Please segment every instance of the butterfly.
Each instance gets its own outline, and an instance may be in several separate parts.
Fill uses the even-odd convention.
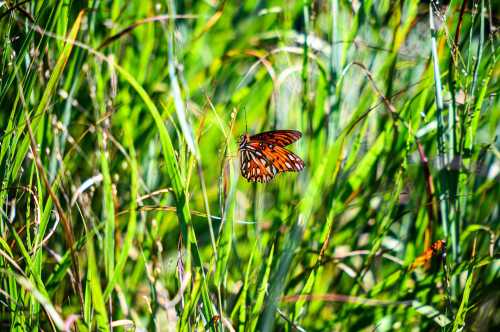
[[[415,259],[415,260],[410,267],[410,271],[415,269],[419,266],[425,265],[429,265],[431,259],[436,256],[440,254],[442,255],[441,258],[444,262],[446,258],[446,244],[445,240],[439,240],[434,243],[421,255]]]
[[[260,133],[252,136],[245,134],[240,137],[239,148],[240,167],[242,176],[250,182],[270,182],[279,172],[300,171],[304,168],[304,163],[301,158],[284,148],[302,137],[301,132],[294,130],[276,130]]]

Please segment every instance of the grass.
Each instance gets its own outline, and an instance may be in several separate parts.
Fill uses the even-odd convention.
[[[437,2],[351,1],[242,2],[220,1],[88,1],[0,1],[0,111],[0,327],[13,331],[92,330],[183,331],[280,331],[499,330],[498,314],[500,189],[499,130],[498,4],[490,0]],[[274,129],[297,129],[304,136],[290,148],[305,160],[304,172],[281,174],[269,184],[250,184],[238,173],[237,138],[246,131],[253,133]],[[445,240],[448,251],[424,254],[436,240]]]

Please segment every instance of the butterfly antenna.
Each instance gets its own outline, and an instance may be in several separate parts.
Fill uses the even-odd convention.
[[[245,133],[248,133],[247,118],[247,116],[246,107],[244,108],[245,120],[245,125],[246,129]]]

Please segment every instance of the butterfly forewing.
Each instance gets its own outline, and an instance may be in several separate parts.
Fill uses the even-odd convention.
[[[274,131],[270,131],[257,134],[250,137],[250,141],[260,141],[282,147],[289,145],[301,138],[302,134],[301,132],[294,130],[278,130]]]
[[[276,131],[266,132],[249,137],[244,135],[239,149],[242,176],[252,182],[270,182],[279,172],[296,171],[301,171],[304,167],[304,162],[295,154],[282,147],[292,143],[301,137],[301,133],[297,131],[289,130]]]

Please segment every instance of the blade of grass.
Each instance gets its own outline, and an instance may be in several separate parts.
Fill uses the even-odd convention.
[[[425,305],[419,302],[414,300],[413,302],[412,300],[412,307],[419,313],[425,316],[430,319],[431,319],[441,327],[444,327],[451,323],[450,319],[445,315],[441,313],[435,308],[429,305]]]
[[[97,137],[100,143],[100,170],[103,177],[103,201],[104,233],[103,254],[105,271],[108,278],[108,283],[111,282],[112,275],[114,274],[115,262],[115,214],[112,182],[109,163],[109,152],[107,148],[108,143],[107,138],[109,135],[104,128],[99,128]],[[104,114],[104,100],[101,100],[101,114]],[[102,88],[97,90],[102,90]]]
[[[100,284],[100,277],[97,266],[97,262],[94,248],[93,239],[89,238],[86,242],[87,256],[87,265],[88,271],[87,280],[88,286],[90,290],[90,295],[92,300],[92,304],[95,311],[95,315],[96,327],[99,331],[109,331],[110,329],[109,321],[103,296]]]
[[[275,248],[274,243],[271,247],[269,255],[268,255],[265,267],[265,271],[262,280],[258,283],[259,287],[257,291],[255,305],[253,306],[251,319],[250,320],[250,331],[256,331],[259,315],[263,309],[265,297],[268,290],[271,271]]]
[[[442,219],[444,233],[446,239],[450,234],[451,238],[453,260],[457,259],[457,253],[458,245],[456,237],[456,232],[453,230],[456,225],[451,223],[449,197],[450,193],[447,183],[447,175],[445,171],[445,167],[448,163],[446,156],[445,136],[443,112],[444,107],[442,93],[441,75],[439,67],[439,60],[436,42],[437,34],[434,22],[434,12],[432,2],[429,5],[429,22],[431,33],[431,49],[434,73],[436,110],[438,129],[438,159],[439,169],[441,170],[439,194],[441,221]]]
[[[171,89],[180,126],[190,152],[199,160],[199,153],[192,133],[190,124],[189,124],[183,100],[182,99],[180,86],[177,77],[175,67],[175,62],[174,49],[175,45],[173,40],[174,38],[175,20],[171,19],[167,22],[169,23],[168,42],[168,71],[171,85]],[[169,0],[168,8],[170,17],[175,17],[176,14],[174,2],[173,0]]]
[[[254,256],[257,251],[257,242],[255,242],[248,261],[245,276],[243,287],[240,297],[242,298],[237,301],[241,301],[238,320],[239,322],[238,331],[243,332],[245,331],[245,326],[247,322],[247,317],[249,316],[247,302],[248,295],[250,283],[250,279],[251,269],[253,266],[253,260]]]
[[[58,329],[62,330],[66,327],[63,319],[54,306],[47,295],[47,293],[39,290],[30,280],[22,276],[14,275],[17,282],[20,285],[35,298],[41,304],[48,316],[50,320]],[[5,273],[11,274],[12,272],[5,271]]]
[[[461,302],[453,323],[453,327],[452,331],[454,332],[463,330],[466,324],[465,322],[467,314],[469,307],[469,300],[473,285],[472,282],[475,276],[474,270],[469,270],[467,279],[462,296],[462,300]]]
[[[112,291],[112,290],[118,279],[122,274],[134,238],[136,233],[137,213],[136,214],[137,204],[137,198],[139,194],[138,189],[138,183],[139,175],[138,166],[136,158],[136,154],[133,141],[133,128],[132,123],[129,121],[124,124],[124,129],[125,143],[129,150],[131,176],[129,214],[129,221],[127,225],[127,232],[112,276],[105,289],[103,297],[106,302]]]

